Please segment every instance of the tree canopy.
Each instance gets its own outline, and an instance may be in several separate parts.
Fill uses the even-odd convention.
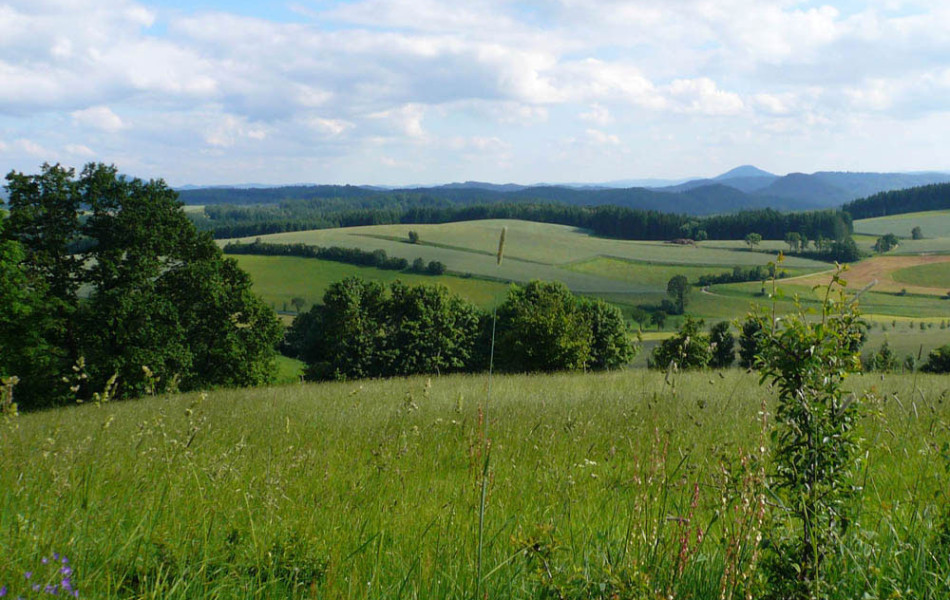
[[[16,346],[18,351],[2,353],[0,372],[18,376],[21,382],[17,389],[21,407],[36,407],[88,396],[103,389],[113,377],[117,396],[133,396],[159,385],[184,389],[228,385],[249,385],[267,381],[273,371],[274,346],[282,331],[274,313],[251,293],[251,282],[232,259],[226,259],[208,234],[198,233],[182,211],[175,192],[160,180],[144,181],[120,176],[114,166],[88,164],[77,178],[75,170],[47,164],[35,175],[12,172],[6,176],[10,213],[2,232],[0,271],[10,270],[8,277],[21,277],[23,298],[11,300],[4,295],[3,303],[15,303],[31,320],[19,331],[0,326],[0,348]]]

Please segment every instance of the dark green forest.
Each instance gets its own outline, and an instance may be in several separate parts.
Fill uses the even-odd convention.
[[[846,211],[855,219],[862,219],[924,211],[950,209],[950,184],[934,184],[902,190],[883,192],[845,204],[842,209]]]

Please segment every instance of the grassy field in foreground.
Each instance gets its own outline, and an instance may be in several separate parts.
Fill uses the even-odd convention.
[[[21,415],[14,425],[0,424],[0,585],[19,585],[25,572],[46,573],[40,559],[56,551],[70,557],[74,584],[85,598],[473,598],[475,587],[483,435],[491,439],[480,590],[488,598],[600,597],[662,598],[715,598],[746,575],[757,581],[746,563],[730,561],[730,545],[756,538],[749,524],[746,466],[762,445],[758,413],[769,392],[750,374],[734,371],[673,375],[638,370],[606,374],[497,377],[486,405],[487,377],[419,378],[271,388],[182,395]],[[950,574],[938,533],[947,520],[947,477],[939,450],[950,439],[946,376],[894,376],[850,379],[854,390],[877,389],[861,431],[867,455],[862,464],[860,514],[842,541],[844,553],[833,565],[834,598],[948,597]]]

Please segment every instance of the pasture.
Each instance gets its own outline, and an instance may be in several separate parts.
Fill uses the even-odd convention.
[[[734,370],[674,375],[634,370],[606,374],[496,377],[490,391],[487,376],[397,379],[190,394],[22,415],[0,425],[0,583],[20,588],[26,571],[38,579],[48,573],[41,560],[57,552],[69,557],[73,584],[86,598],[472,598],[477,587],[488,598],[597,597],[739,598],[757,582],[746,546],[739,556],[734,550],[764,531],[749,522],[748,503],[757,493],[750,468],[765,446],[759,411],[772,400],[755,375]],[[940,449],[950,440],[946,377],[893,375],[849,379],[855,392],[875,388],[861,425],[863,455],[859,517],[842,541],[844,553],[832,568],[832,598],[947,597],[950,575],[939,533],[948,523],[947,475]],[[480,489],[489,447],[481,570],[478,566]]]
[[[448,275],[435,276],[415,274],[308,258],[280,256],[233,255],[240,267],[251,276],[255,291],[267,303],[278,310],[294,310],[291,303],[293,298],[298,297],[305,299],[305,310],[315,303],[320,303],[327,286],[350,276],[357,276],[369,281],[388,283],[398,279],[410,284],[442,284],[458,295],[483,308],[489,308],[503,300],[509,285],[502,282]]]
[[[647,291],[665,291],[665,285],[647,290],[634,280],[609,277],[575,268],[576,263],[604,257],[672,267],[708,267],[707,273],[731,270],[734,265],[747,266],[766,265],[775,255],[733,248],[682,246],[660,242],[629,241],[600,238],[574,227],[513,220],[487,220],[435,225],[386,225],[283,233],[259,237],[262,241],[274,243],[304,243],[313,245],[353,247],[371,251],[382,248],[391,256],[406,258],[411,261],[417,257],[444,262],[450,272],[520,282],[536,279],[564,281],[574,292],[590,294],[641,294]],[[785,262],[788,268],[828,269],[827,264],[793,256]],[[508,228],[504,262],[498,267],[494,259],[502,226]],[[420,235],[420,244],[408,244],[408,233],[411,229]],[[245,238],[240,241],[252,241],[257,238]]]
[[[929,254],[950,254],[950,211],[929,211],[925,212],[909,213],[877,218],[858,220],[854,222],[855,238],[859,245],[869,252],[877,237],[891,232],[901,238],[900,245],[888,254],[906,255]],[[924,239],[912,240],[911,231],[915,226],[920,226]]]

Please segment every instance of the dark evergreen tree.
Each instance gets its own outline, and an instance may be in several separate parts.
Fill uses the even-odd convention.
[[[735,337],[730,330],[730,323],[725,320],[714,325],[710,331],[710,342],[711,354],[709,366],[713,368],[721,369],[731,367],[735,360]]]

